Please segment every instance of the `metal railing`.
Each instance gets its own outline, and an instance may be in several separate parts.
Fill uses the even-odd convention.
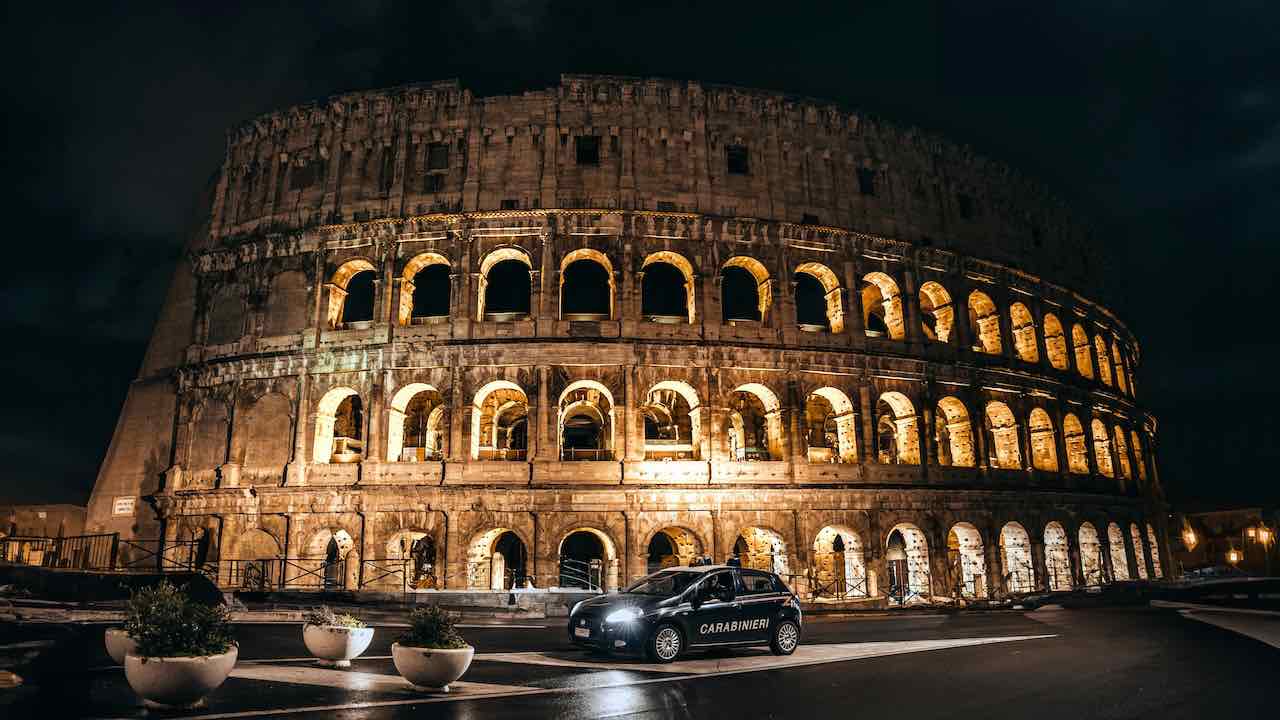
[[[562,448],[561,453],[561,461],[607,461],[613,459],[613,450],[603,449],[568,448]]]
[[[559,560],[558,587],[578,587],[599,592],[603,590],[603,564],[601,560],[595,559],[587,561],[561,556]]]
[[[867,579],[864,575],[850,578],[835,576],[825,583],[820,578],[815,577],[810,580],[810,599],[823,600],[840,600],[859,599],[868,597],[868,590]]]
[[[526,459],[527,450],[523,448],[500,448],[498,449],[480,449],[478,452],[478,459],[485,461],[522,461]]]

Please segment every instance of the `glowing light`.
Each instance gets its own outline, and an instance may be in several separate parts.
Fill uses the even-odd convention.
[[[1188,529],[1183,532],[1183,539],[1185,544],[1188,549],[1193,549],[1198,541],[1195,533],[1192,529]]]
[[[1236,564],[1240,561],[1241,557],[1239,552],[1235,550],[1230,550],[1227,554],[1227,561],[1231,564]]]

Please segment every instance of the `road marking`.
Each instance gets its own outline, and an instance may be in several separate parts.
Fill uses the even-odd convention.
[[[433,695],[424,693],[421,697],[402,699],[316,706],[267,709],[185,716],[183,720],[232,720],[251,717],[280,716],[301,713],[316,713],[449,702],[471,699],[484,699],[542,695],[555,695],[632,686],[674,682],[748,673],[780,668],[802,666],[961,647],[1039,639],[1056,638],[1055,634],[1044,635],[967,638],[954,640],[831,644],[830,648],[863,645],[881,646],[876,650],[853,654],[836,652],[840,657],[811,658],[798,660],[793,656],[781,658],[768,655],[766,664],[652,678],[632,679],[592,686],[557,687],[553,688],[502,686],[509,690],[489,693]],[[633,670],[652,670],[660,667],[671,668],[675,665],[659,666],[636,664],[622,667]],[[603,669],[613,669],[609,663],[584,663],[588,666]],[[490,655],[526,655],[522,653],[495,653]],[[825,647],[821,645],[800,646],[810,649]],[[743,660],[753,660],[758,658],[739,658]],[[885,647],[897,645],[897,649]],[[486,659],[477,654],[477,659]]]

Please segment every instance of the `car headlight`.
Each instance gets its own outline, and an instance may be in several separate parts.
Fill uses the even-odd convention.
[[[643,613],[639,608],[630,607],[632,608],[624,608],[613,612],[606,616],[605,622],[611,624],[619,624],[633,621],[642,617]]]

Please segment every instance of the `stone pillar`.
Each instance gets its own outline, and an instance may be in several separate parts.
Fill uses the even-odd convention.
[[[1035,581],[1035,586],[1037,590],[1044,591],[1050,588],[1045,554],[1046,550],[1045,545],[1042,540],[1033,538],[1031,541],[1031,556]]]
[[[860,404],[862,423],[860,438],[859,456],[862,461],[868,463],[874,463],[878,461],[876,453],[876,437],[874,404],[877,400],[872,397],[873,388],[867,385],[865,379],[858,389],[858,400]]]
[[[999,530],[988,528],[987,539],[983,546],[986,571],[986,590],[988,599],[1000,596],[1007,596],[1009,592],[1004,577],[1000,555]]]
[[[464,406],[465,394],[463,390],[462,368],[455,366],[451,370],[451,384],[448,401],[450,402],[448,454],[447,459],[451,462],[460,462],[469,457],[470,450],[469,443],[464,442],[463,426],[465,417],[469,408]]]
[[[312,413],[310,406],[309,392],[311,383],[309,375],[304,371],[298,376],[297,387],[297,399],[295,407],[294,437],[292,457],[286,468],[285,486],[305,486],[306,474],[309,419]]]
[[[623,395],[624,438],[623,459],[628,462],[636,462],[644,460],[644,428],[643,417],[640,410],[642,402],[641,390],[638,386],[636,375],[637,371],[636,366],[623,366],[623,372],[624,384]]]
[[[555,461],[558,450],[556,443],[556,435],[551,426],[552,418],[548,394],[549,375],[550,367],[542,365],[537,367],[538,383],[537,404],[536,408],[530,408],[530,418],[536,417],[536,433],[530,433],[530,438],[537,434],[536,453],[529,453],[531,457],[541,462]]]
[[[919,295],[914,271],[906,267],[903,274],[903,289],[900,297],[903,308],[904,322],[906,324],[905,337],[908,342],[917,345],[922,344],[924,340],[922,323],[919,304]]]
[[[852,338],[856,338],[859,343],[865,339],[865,331],[864,314],[862,304],[862,296],[860,290],[861,281],[853,262],[847,260],[844,264],[844,276],[848,291],[847,296],[848,300],[845,318],[845,325],[846,333]]]

